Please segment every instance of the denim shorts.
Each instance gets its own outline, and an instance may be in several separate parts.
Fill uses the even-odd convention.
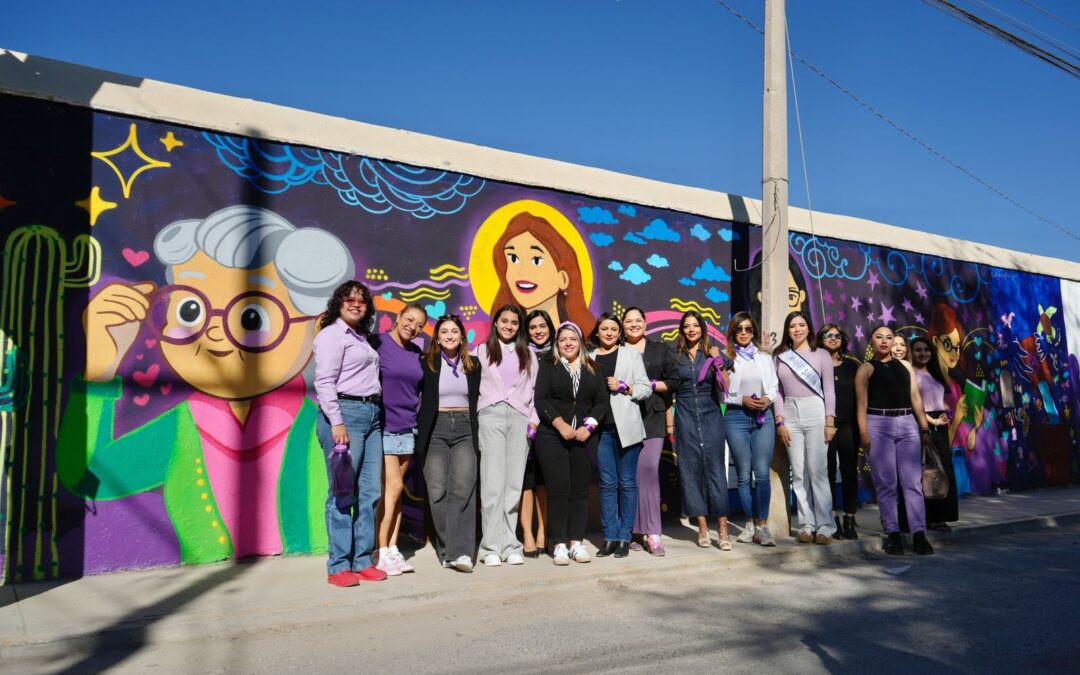
[[[396,433],[384,433],[382,437],[383,443],[383,455],[409,455],[414,454],[417,432],[416,428]]]

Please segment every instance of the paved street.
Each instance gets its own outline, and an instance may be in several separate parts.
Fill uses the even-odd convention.
[[[70,641],[5,649],[0,667],[5,672],[82,672],[114,667],[117,672],[358,672],[465,673],[496,669],[504,671],[646,672],[661,668],[674,672],[1016,672],[1077,672],[1080,656],[1076,627],[1080,622],[1080,524],[940,543],[934,558],[892,558],[865,551],[828,559],[802,560],[767,568],[746,566],[628,568],[613,560],[600,560],[556,577],[527,575],[523,569],[480,570],[466,580],[476,593],[422,593],[372,604],[373,612],[356,607],[329,620],[259,627],[253,621],[231,626],[224,616],[220,635],[142,645],[140,632],[118,631],[90,641]],[[446,570],[443,579],[448,587],[464,579]],[[886,571],[907,565],[911,568],[895,577]],[[364,594],[371,587],[343,591]],[[389,592],[395,579],[378,588]]]

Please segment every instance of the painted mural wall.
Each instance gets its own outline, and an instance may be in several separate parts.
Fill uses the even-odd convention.
[[[325,469],[314,435],[311,348],[317,316],[334,286],[353,275],[371,285],[383,331],[407,302],[421,302],[431,317],[460,313],[473,343],[486,338],[491,307],[510,300],[589,327],[600,312],[643,306],[653,338],[671,339],[682,311],[696,308],[720,328],[734,310],[760,307],[761,230],[748,225],[301,147],[118,116],[22,97],[0,96],[0,280],[0,328],[4,362],[0,402],[0,511],[5,579],[28,580],[258,555],[325,551]],[[949,377],[954,461],[966,490],[975,493],[1073,483],[1080,475],[1077,419],[1080,283],[856,243],[792,234],[789,305],[845,327],[862,357],[870,324],[882,320],[904,335],[928,334]],[[421,520],[423,487],[412,479],[405,514],[414,526]]]

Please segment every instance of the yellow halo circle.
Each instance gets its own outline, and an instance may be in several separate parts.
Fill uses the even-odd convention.
[[[588,251],[580,234],[566,216],[550,205],[534,200],[518,200],[502,206],[485,219],[475,234],[469,258],[469,276],[475,298],[482,309],[489,315],[496,295],[503,281],[499,279],[493,261],[493,250],[512,219],[523,212],[546,220],[569,245],[575,254],[580,272],[586,306],[590,304],[593,287],[593,271]]]

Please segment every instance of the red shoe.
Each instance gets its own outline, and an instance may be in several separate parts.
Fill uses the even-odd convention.
[[[339,587],[350,587],[358,585],[360,579],[353,572],[346,570],[330,575],[328,575],[327,580],[328,583]]]
[[[381,581],[387,579],[387,574],[373,565],[358,572],[352,573],[358,582],[361,581]]]

